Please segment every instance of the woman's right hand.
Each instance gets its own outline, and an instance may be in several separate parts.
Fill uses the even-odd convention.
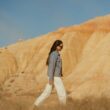
[[[52,85],[53,85],[53,80],[49,80],[49,84]]]

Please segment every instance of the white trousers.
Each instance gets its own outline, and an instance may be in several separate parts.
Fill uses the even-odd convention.
[[[54,85],[56,89],[57,93],[60,103],[60,104],[65,105],[66,103],[66,92],[62,81],[61,77],[56,77],[55,75],[54,80]],[[37,106],[41,105],[43,101],[47,98],[48,98],[51,93],[53,88],[52,85],[51,85],[48,83],[47,83],[45,88],[41,95],[35,100],[34,104]]]

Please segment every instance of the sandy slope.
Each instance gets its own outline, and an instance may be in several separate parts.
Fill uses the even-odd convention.
[[[1,90],[2,94],[10,94],[10,96],[13,96],[27,94],[35,94],[42,91],[47,81],[47,67],[45,64],[48,53],[51,46],[56,39],[60,39],[64,42],[64,47],[61,53],[63,64],[63,72],[64,76],[63,78],[66,90],[67,90],[69,96],[73,98],[73,99],[76,98],[81,99],[87,96],[94,96],[99,97],[103,95],[109,97],[110,95],[110,86],[109,88],[110,82],[110,15],[109,15],[101,17],[97,17],[81,24],[68,27],[64,27],[59,29],[54,32],[48,33],[48,34],[24,41],[19,41],[14,44],[7,46],[7,50],[6,48],[1,48],[0,51],[0,80]]]

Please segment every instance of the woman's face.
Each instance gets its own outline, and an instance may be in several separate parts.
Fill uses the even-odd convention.
[[[63,44],[59,44],[61,45],[57,46],[57,50],[60,51],[63,49]]]

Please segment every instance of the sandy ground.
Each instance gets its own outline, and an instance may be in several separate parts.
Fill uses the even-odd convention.
[[[97,98],[93,97],[85,97],[87,98],[80,100],[78,100],[74,99],[76,100],[68,99],[67,101],[67,105],[65,106],[60,106],[58,99],[58,98],[55,92],[52,92],[52,93],[48,99],[44,101],[44,102],[40,108],[36,109],[37,110],[110,110],[110,98],[104,97]],[[2,93],[2,96],[0,98],[0,110],[29,110],[36,98],[37,97],[42,93],[35,93],[37,94],[33,93],[35,94],[25,94],[16,96],[12,96],[8,94],[4,94],[4,97]]]

